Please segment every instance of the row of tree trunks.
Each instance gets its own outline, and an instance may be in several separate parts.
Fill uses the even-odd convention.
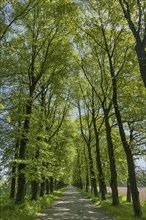
[[[119,71],[117,76],[115,73],[115,65],[113,62],[114,59],[113,48],[112,51],[108,44],[104,28],[102,28],[102,32],[104,40],[106,51],[108,58],[110,70],[109,72],[111,77],[112,87],[113,96],[112,98],[112,102],[114,106],[115,115],[117,120],[120,136],[123,147],[124,150],[126,155],[128,167],[129,180],[131,189],[132,200],[133,202],[134,215],[137,217],[141,217],[142,215],[142,213],[140,205],[139,193],[138,191],[136,178],[135,167],[132,150],[126,139],[126,133],[125,133],[123,124],[120,110],[119,109],[118,98],[118,94],[117,79],[116,79],[120,73],[120,72],[122,69],[122,67]],[[114,179],[111,179],[111,187],[116,188],[115,182]],[[108,118],[106,113],[105,116],[105,123],[108,124]],[[110,125],[108,129],[106,128],[108,134],[111,128],[110,129]],[[123,6],[123,4],[121,0],[120,0],[121,4],[122,8]],[[110,167],[110,168],[112,172],[112,167]],[[115,172],[115,178],[117,177]],[[129,19],[130,22],[130,16],[128,19]],[[108,136],[107,135],[107,140],[108,140]],[[113,154],[113,158],[114,160],[114,156]],[[126,10],[125,13],[127,13]],[[114,182],[114,186],[113,184]]]
[[[100,189],[101,197],[102,200],[106,200],[106,192],[105,190],[106,186],[103,172],[101,158],[99,143],[99,137],[98,133],[96,129],[96,127],[93,129],[95,129],[95,133],[96,145],[96,162],[98,173],[99,189]]]
[[[88,182],[90,177],[91,187],[91,192],[93,191],[95,196],[99,196],[99,194],[97,188],[97,181],[95,173],[97,170],[98,171],[98,176],[99,184],[102,200],[105,200],[105,188],[104,175],[103,175],[101,159],[100,152],[99,139],[98,134],[99,136],[97,129],[96,120],[95,109],[94,91],[92,88],[92,95],[91,93],[92,103],[91,108],[92,114],[92,118],[90,122],[89,119],[89,115],[87,115],[87,121],[86,121],[88,128],[88,135],[89,136],[85,135],[82,123],[82,115],[80,107],[80,102],[78,102],[78,106],[80,122],[81,132],[82,135],[87,147],[87,155],[89,162],[89,179],[88,176],[88,170],[87,166],[88,162],[86,162],[86,185],[86,191],[88,191]],[[96,145],[96,165],[97,169],[96,171],[94,170],[93,160],[92,156],[91,147],[91,141],[92,133],[91,128],[93,123]],[[86,102],[84,92],[82,88],[81,83],[80,85],[81,91],[85,102]],[[86,150],[84,150],[85,160],[86,161],[87,161],[86,154]],[[90,114],[90,110],[88,106],[88,113],[86,114]]]
[[[89,190],[89,177],[88,166],[88,162],[86,154],[86,147],[84,144],[84,151],[85,163],[85,167],[86,171],[85,169],[86,177],[85,189],[87,193]]]
[[[54,189],[58,189],[64,187],[64,183],[62,182],[57,182],[56,180],[56,185],[55,187],[54,181],[52,176],[51,176],[48,178],[47,179],[43,178],[41,183],[36,180],[31,181],[31,200],[37,200],[39,195],[40,196],[42,197],[46,194],[50,194],[53,193]],[[14,199],[16,195],[16,177],[11,179],[11,185],[10,198]],[[26,186],[25,188],[24,197],[26,193]],[[12,172],[13,170],[15,168],[12,168]]]
[[[38,181],[36,186],[38,187],[34,187],[34,186],[33,184],[32,190],[32,195],[33,195],[34,192],[35,194],[36,196],[37,194],[37,196],[33,198],[32,196],[32,199],[32,200],[36,200],[38,196],[38,194],[39,192],[39,194],[42,198],[45,194],[49,194],[53,193],[53,192],[55,188],[53,178],[52,176],[48,178],[43,177],[45,178],[42,178],[42,181],[39,185]]]
[[[98,197],[99,195],[98,196],[97,184],[95,174],[93,165],[93,161],[91,153],[91,147],[89,142],[87,146],[88,151],[89,163],[90,176],[91,182],[91,189],[93,189],[94,195]]]
[[[36,200],[38,196],[38,192],[40,192],[40,196],[42,197],[46,194],[50,194],[53,193],[54,190],[59,189],[63,187],[64,187],[64,183],[62,182],[60,182],[52,178],[54,177],[50,176],[49,178],[45,178],[45,177],[43,178],[41,183],[39,184],[38,182],[34,181],[32,181],[32,195],[35,194],[36,196],[34,197],[32,196],[32,200]],[[35,182],[35,186],[34,184]]]
[[[95,137],[96,157],[96,164],[98,172],[98,178],[100,191],[102,200],[105,200],[106,198],[105,187],[105,183],[103,171],[102,167],[101,156],[100,150],[99,139],[99,133],[97,129],[96,119],[95,108],[95,99],[94,94],[95,92],[93,88],[92,89],[92,116],[94,131]]]
[[[111,129],[109,122],[109,109],[105,109],[103,104],[104,117],[105,121],[106,132],[106,136],[108,148],[108,152],[110,165],[110,172],[111,176],[110,185],[112,192],[112,205],[114,206],[119,205],[118,189],[117,180],[117,174],[115,160],[114,150],[112,138]]]

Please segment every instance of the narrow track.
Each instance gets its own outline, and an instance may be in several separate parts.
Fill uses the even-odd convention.
[[[83,198],[81,194],[76,189],[71,186],[70,186],[58,200],[52,205],[43,213],[39,213],[36,219],[37,220],[77,220],[75,219],[82,220],[86,219],[89,220],[114,220],[114,218],[113,218],[106,213],[102,208],[98,207],[89,200],[90,199]]]

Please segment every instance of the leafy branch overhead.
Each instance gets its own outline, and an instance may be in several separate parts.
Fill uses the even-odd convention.
[[[120,203],[118,187],[127,184],[129,194],[131,191],[134,215],[138,217],[142,216],[141,203],[139,197],[138,186],[145,183],[145,178],[141,178],[145,171],[137,166],[137,160],[144,159],[146,135],[145,129],[146,125],[145,111],[146,95],[146,44],[146,2],[142,0],[133,1],[121,0],[76,1],[72,0],[51,1],[47,0],[28,0],[10,1],[2,0],[0,18],[0,51],[1,55],[0,66],[0,125],[0,161],[2,173],[1,181],[3,186],[7,183],[10,193],[10,198],[14,199],[16,205],[24,203],[26,199],[38,200],[39,196],[45,198],[45,194],[51,194],[54,190],[69,184],[86,189],[87,193],[91,189],[92,193],[103,200],[107,199],[107,189],[111,188],[111,204],[118,208]],[[129,202],[131,197],[126,196]]]

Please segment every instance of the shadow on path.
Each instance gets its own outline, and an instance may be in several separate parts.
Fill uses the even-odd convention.
[[[85,219],[90,220],[114,220],[114,218],[113,218],[106,213],[102,208],[98,207],[89,200],[90,199],[83,198],[81,194],[75,189],[71,186],[70,186],[64,194],[52,205],[43,213],[39,213],[36,219],[37,220],[76,220],[74,219],[83,220]]]

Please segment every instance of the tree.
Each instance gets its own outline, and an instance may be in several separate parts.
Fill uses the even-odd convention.
[[[6,77],[6,71],[12,84],[15,84],[10,73],[13,72],[18,86],[22,87],[23,92],[23,99],[21,105],[23,102],[23,113],[20,113],[20,120],[22,123],[19,152],[18,165],[18,170],[19,174],[18,181],[18,186],[16,203],[21,203],[24,201],[26,180],[25,175],[26,165],[28,157],[28,147],[30,134],[34,137],[30,131],[32,123],[34,110],[39,97],[43,91],[42,88],[42,84],[44,84],[44,90],[51,85],[50,84],[55,82],[56,87],[62,83],[63,79],[69,72],[68,64],[71,45],[69,37],[71,25],[66,25],[65,21],[66,17],[70,18],[74,12],[75,7],[70,1],[66,1],[61,4],[56,2],[41,1],[33,2],[29,1],[30,5],[27,8],[27,17],[25,12],[17,20],[17,8],[15,4],[10,6],[16,10],[10,10],[9,15],[13,17],[8,19],[11,20],[7,28],[4,24],[5,35],[8,41],[6,45],[1,45],[4,49],[3,58],[7,52],[7,59],[4,63],[2,69],[5,69],[3,77]],[[14,62],[14,57],[17,65],[13,65],[13,70],[9,68],[10,64]],[[21,2],[20,4],[22,11],[25,10],[25,5]],[[13,59],[9,56],[11,52],[14,56]],[[10,34],[8,39],[6,35],[6,32]],[[8,27],[11,27],[8,32]],[[6,38],[2,37],[3,41]],[[4,14],[6,11],[4,7]],[[10,53],[10,47],[12,50]],[[70,17],[68,16],[70,12]],[[12,21],[14,20],[15,24]]]
[[[97,196],[98,196],[97,186],[95,173],[93,164],[93,160],[91,151],[92,143],[92,120],[90,112],[91,111],[87,108],[84,109],[85,115],[86,116],[82,115],[81,104],[79,100],[78,99],[78,104],[77,102],[78,107],[80,123],[81,133],[84,140],[86,144],[87,148],[88,155],[89,161],[89,167],[91,183],[91,186],[94,191],[94,195]],[[87,107],[86,105],[87,103],[85,99],[83,101],[83,106],[85,105]],[[83,127],[83,123],[84,121],[85,125]]]
[[[118,102],[118,93],[117,82],[117,78],[120,73],[122,69],[122,66],[118,71],[118,75],[115,71],[115,63],[113,62],[114,56],[114,52],[115,48],[115,45],[111,51],[112,45],[110,48],[107,40],[106,29],[102,25],[102,32],[104,39],[105,46],[107,53],[109,61],[110,72],[112,80],[113,97],[113,101],[115,113],[118,125],[122,144],[126,154],[128,166],[129,180],[130,180],[131,190],[132,195],[134,212],[135,216],[141,216],[142,214],[140,205],[139,194],[137,187],[136,178],[134,161],[132,152],[130,146],[127,141],[126,138],[126,133],[125,133],[121,115]],[[103,22],[101,18],[101,24],[103,25]]]
[[[10,197],[15,199],[15,192],[17,188],[16,204],[24,203],[25,194],[29,193],[31,186],[31,199],[37,200],[38,196],[43,196],[62,186],[67,183],[72,183],[88,191],[90,186],[92,191],[97,197],[101,193],[102,199],[105,199],[106,185],[110,183],[112,191],[112,205],[119,205],[118,190],[118,185],[127,181],[128,191],[131,191],[134,213],[137,217],[142,216],[137,186],[139,181],[146,182],[142,177],[144,171],[138,171],[135,164],[137,159],[145,152],[145,107],[143,103],[145,103],[146,92],[142,86],[141,77],[138,73],[140,67],[142,77],[145,84],[144,62],[145,58],[145,3],[141,1],[132,1],[120,0],[116,2],[112,0],[106,1],[73,1],[69,0],[55,1],[41,0],[12,2],[8,3],[3,0],[0,25],[2,30],[1,41],[1,61],[0,65],[1,79],[0,98],[1,124],[0,135],[2,172],[6,174],[11,185]],[[124,15],[127,20],[134,37],[131,39],[131,33],[125,24]],[[139,59],[139,67],[136,59],[136,52]],[[136,40],[135,54],[133,49]],[[96,186],[99,185],[99,194]]]
[[[15,2],[13,3],[8,3],[7,1],[3,0],[1,3],[1,7],[2,11],[1,16],[1,21],[0,25],[1,27],[2,33],[0,37],[0,41],[3,40],[3,39],[7,33],[7,32],[12,25],[24,16],[28,16],[27,15],[31,9],[32,11],[33,7],[35,7],[38,2],[39,1],[33,1],[33,2],[30,0],[28,3],[24,4],[23,4],[20,2],[16,4]]]
[[[145,52],[146,44],[146,2],[143,0],[138,0],[134,2],[134,1],[129,2],[125,0],[119,0],[120,5],[123,12],[124,16],[128,23],[130,29],[136,42],[135,49],[138,59],[139,66],[142,79],[145,87],[146,87],[146,50]]]
[[[118,97],[117,95],[119,91],[119,87],[117,87],[117,79],[125,66],[126,59],[127,55],[127,48],[123,47],[123,54],[120,50],[120,54],[117,46],[121,45],[121,36],[124,32],[122,28],[123,27],[119,28],[119,21],[115,19],[115,14],[110,14],[111,7],[108,7],[108,3],[103,9],[103,4],[98,2],[96,3],[94,2],[89,9],[89,13],[86,18],[86,24],[85,28],[79,27],[93,42],[92,44],[93,50],[99,48],[100,48],[102,52],[107,59],[108,63],[107,66],[111,77],[110,81],[111,85],[110,89],[112,94],[111,105],[113,104],[117,121],[118,122],[119,130],[120,135],[122,144],[126,154],[127,159],[129,176],[131,185],[131,191],[133,195],[133,202],[134,212],[136,216],[141,216],[141,211],[138,193],[136,182],[135,170],[133,156],[130,147],[127,142],[123,124],[121,119],[121,115],[120,110],[118,103]],[[121,65],[117,62],[119,58],[122,60]],[[99,55],[98,63],[102,61]],[[102,36],[102,38],[97,38],[97,36]],[[98,52],[96,52],[97,58],[98,56]],[[103,80],[102,78],[101,82],[102,84]]]

